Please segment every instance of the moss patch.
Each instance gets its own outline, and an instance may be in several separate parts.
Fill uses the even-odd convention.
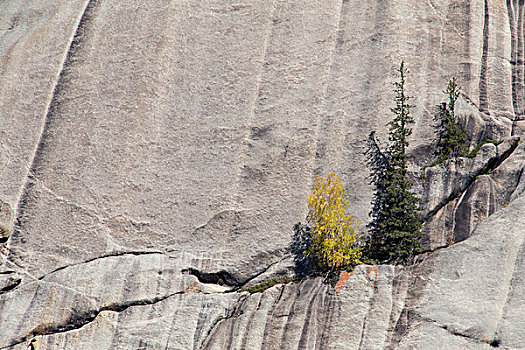
[[[485,140],[478,144],[467,156],[467,157],[471,158],[475,158],[478,152],[484,144],[491,143],[495,145],[496,146],[502,143],[502,141],[494,140]]]
[[[296,282],[298,278],[285,276],[286,277],[279,277],[264,281],[261,282],[253,286],[249,287],[244,287],[239,290],[240,292],[246,291],[250,293],[256,293],[264,291],[268,289],[277,284],[283,284],[285,283]]]

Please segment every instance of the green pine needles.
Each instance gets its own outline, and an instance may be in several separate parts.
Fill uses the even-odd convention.
[[[423,223],[420,213],[420,200],[412,190],[412,183],[409,177],[408,168],[407,151],[414,121],[410,113],[413,107],[410,103],[411,98],[406,91],[406,86],[408,71],[402,61],[398,70],[399,80],[393,83],[395,96],[392,110],[393,118],[388,124],[389,130],[389,141],[386,147],[381,147],[373,130],[369,136],[367,152],[371,183],[374,187],[370,222],[367,226],[369,234],[364,243],[360,242],[357,231],[357,224],[353,216],[346,213],[347,203],[339,178],[331,172],[326,179],[318,177],[308,199],[309,211],[307,218],[308,225],[296,225],[296,244],[289,249],[297,255],[296,264],[298,268],[314,269],[318,272],[335,271],[353,266],[361,262],[402,264],[407,263],[417,254],[422,252],[421,240],[425,236],[422,232]],[[446,165],[450,160],[467,155],[469,139],[457,121],[455,115],[455,106],[460,94],[460,89],[453,77],[444,92],[448,97],[448,102],[443,102],[436,117],[437,148],[435,153],[438,157],[437,163]]]
[[[413,106],[409,104],[410,97],[406,93],[406,80],[408,72],[402,61],[399,70],[399,81],[394,83],[395,105],[391,110],[395,117],[389,124],[389,145],[386,150],[382,151],[372,131],[369,138],[369,147],[367,153],[371,170],[371,181],[374,187],[371,216],[372,219],[368,226],[370,234],[366,246],[366,257],[375,262],[384,262],[403,263],[413,256],[422,251],[420,241],[423,235],[421,231],[422,221],[419,212],[419,199],[411,190],[412,185],[408,178],[406,149],[409,145],[408,138],[412,132],[410,125],[414,123],[414,119],[410,115],[410,110]]]
[[[448,96],[449,100],[448,105],[445,101],[439,108],[439,112],[436,116],[437,125],[435,126],[438,139],[435,155],[439,158],[433,163],[446,165],[450,159],[456,160],[460,157],[466,156],[468,152],[468,137],[458,122],[455,116],[455,105],[460,93],[460,88],[456,82],[456,78],[455,77],[450,80],[446,90],[442,92]]]

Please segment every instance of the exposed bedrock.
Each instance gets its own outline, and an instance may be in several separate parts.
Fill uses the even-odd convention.
[[[25,349],[36,341],[39,349],[72,349],[327,348],[331,349],[432,348],[437,344],[451,344],[449,348],[485,348],[500,344],[512,350],[524,342],[522,260],[524,196],[523,146],[510,136],[525,137],[523,1],[463,0],[424,1],[290,0],[202,1],[2,0],[0,12],[0,348]],[[374,129],[385,143],[392,99],[392,73],[403,59],[411,71],[407,87],[416,121],[410,141],[410,167],[414,174],[431,161],[433,133],[432,116],[449,79],[455,75],[463,89],[457,110],[475,145],[485,139],[508,140],[497,147],[488,143],[464,168],[427,169],[435,187],[422,194],[433,214],[429,232],[432,249],[464,240],[419,259],[413,268],[360,266],[337,287],[325,285],[320,278],[273,287],[262,293],[251,294],[235,290],[292,273],[291,258],[286,255],[295,224],[304,220],[307,209],[306,199],[315,174],[336,171],[344,181],[353,212],[366,224],[372,195],[364,153],[368,134]]]
[[[425,208],[423,215],[426,219],[426,224],[424,230],[427,235],[425,249],[433,249],[461,241],[468,238],[478,224],[498,210],[507,205],[521,194],[523,190],[523,181],[522,176],[525,165],[525,146],[518,136],[514,136],[501,140],[497,146],[491,143],[487,143],[480,147],[475,158],[459,158],[444,165],[438,165],[424,169],[421,176],[424,196],[422,200]]]
[[[523,259],[525,218],[520,214],[525,201],[525,197],[521,197],[486,220],[477,227],[473,236],[448,248],[420,256],[413,266],[405,268],[389,266],[358,266],[352,273],[342,272],[335,286],[324,284],[321,277],[284,285],[277,285],[261,293],[227,293],[217,285],[204,286],[169,271],[169,258],[159,255],[110,257],[66,268],[10,292],[3,302],[1,328],[16,324],[18,329],[9,332],[27,334],[25,338],[12,338],[25,346],[34,338],[41,349],[69,348],[88,349],[96,346],[101,349],[145,348],[150,349],[381,349],[436,349],[436,344],[447,344],[447,349],[490,349],[496,345],[508,349],[519,349],[523,343],[523,277],[525,265]],[[95,290],[88,276],[97,276],[102,279],[115,278],[115,274],[90,269],[112,270],[133,265],[134,271],[119,271],[118,278]],[[4,337],[2,347],[17,349],[23,345],[12,345]],[[64,279],[60,274],[72,276],[67,286],[55,282]],[[157,278],[160,269],[168,272]],[[157,283],[147,284],[153,278]],[[63,308],[69,304],[75,309]],[[30,324],[38,318],[40,323]]]

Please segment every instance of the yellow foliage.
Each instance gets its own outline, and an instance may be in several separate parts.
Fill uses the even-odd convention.
[[[318,175],[313,186],[311,193],[308,198],[308,205],[309,211],[306,218],[311,228],[310,233],[312,240],[308,255],[316,259],[319,267],[323,268],[336,269],[359,264],[360,262],[361,252],[356,246],[358,235],[355,231],[359,225],[359,221],[352,215],[346,213],[349,203],[345,195],[340,179],[335,173],[332,172],[327,175],[326,179]]]

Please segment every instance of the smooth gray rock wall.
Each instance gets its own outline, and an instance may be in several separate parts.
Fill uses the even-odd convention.
[[[267,297],[229,292],[233,287],[289,271],[285,254],[294,224],[305,219],[307,195],[314,175],[334,170],[343,176],[354,213],[366,223],[372,194],[364,154],[368,133],[374,129],[386,141],[395,69],[403,59],[411,71],[407,92],[413,96],[415,124],[411,145],[411,169],[414,175],[431,160],[433,132],[431,118],[449,78],[456,75],[464,91],[457,108],[475,143],[482,139],[524,135],[521,118],[524,114],[522,4],[516,0],[428,1],[277,1],[249,0],[234,4],[225,0],[175,2],[142,0],[133,2],[96,0],[57,2],[7,0],[0,2],[0,213],[0,237],[3,259],[0,272],[0,347],[25,348],[34,336],[42,349],[189,348],[228,346],[227,337],[240,348],[259,345],[315,348],[380,347],[431,348],[440,338],[460,347],[485,347],[495,331],[507,347],[518,347],[511,334],[522,330],[513,307],[523,300],[518,276],[510,283],[509,304],[493,305],[504,316],[496,326],[485,327],[482,314],[473,334],[467,332],[472,323],[465,308],[456,320],[447,316],[446,299],[435,298],[432,305],[444,312],[438,325],[412,318],[405,307],[416,308],[418,299],[406,291],[409,285],[432,275],[439,279],[437,289],[415,288],[426,298],[440,292],[447,273],[469,258],[481,260],[487,250],[487,272],[498,268],[507,276],[514,265],[513,250],[503,246],[494,251],[466,243],[446,249],[414,272],[378,272],[385,288],[371,289],[363,266],[335,299],[333,289],[314,281],[272,288]],[[522,158],[510,156],[501,169],[505,175],[491,174],[496,194],[503,188],[514,202],[502,208],[492,226],[494,248],[508,227],[523,210]],[[186,269],[226,278],[226,285],[204,283]],[[473,270],[464,292],[485,286],[486,276]],[[297,309],[289,324],[273,315],[274,306]],[[509,253],[509,265],[500,266],[489,257]],[[297,294],[281,302],[274,297],[278,290]],[[439,326],[446,324],[469,336],[459,337]],[[236,310],[246,310],[237,323],[230,318]],[[505,289],[490,289],[486,291],[505,296]],[[319,318],[307,324],[307,311]],[[271,338],[259,329],[267,323]],[[334,306],[323,311],[324,302]],[[262,300],[260,311],[253,304]]]

